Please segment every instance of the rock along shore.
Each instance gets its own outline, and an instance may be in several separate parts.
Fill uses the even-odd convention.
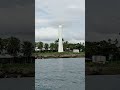
[[[79,54],[75,53],[77,54],[51,54],[47,55],[49,54],[44,54],[35,56],[35,58],[39,59],[46,58],[75,58],[84,57],[86,55],[82,55],[78,53]]]

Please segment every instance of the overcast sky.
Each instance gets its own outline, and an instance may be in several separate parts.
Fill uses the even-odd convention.
[[[35,39],[35,28],[34,30],[35,26],[34,28],[35,24],[34,26],[35,22],[35,16],[34,3],[35,5],[34,0],[1,0],[0,7],[0,39],[1,37],[4,38],[12,36],[19,38],[21,40],[27,40],[31,41],[32,39],[32,43]]]
[[[63,36],[64,40],[68,40],[70,42],[81,42],[85,40],[85,0],[35,0],[35,41],[52,42],[58,39],[58,25],[61,24],[63,25]]]
[[[111,38],[115,39],[116,38],[120,39],[120,35],[117,34],[120,32],[120,0],[87,0],[85,5],[85,0],[35,0],[35,12],[34,9],[34,0],[1,0],[0,7],[0,37],[4,37],[15,36],[20,38],[24,40],[25,39],[33,39],[34,41],[34,37],[35,37],[35,41],[40,41],[51,42],[57,39],[58,34],[57,36],[58,27],[56,27],[60,24],[64,24],[63,31],[63,38],[72,42],[78,42],[82,40],[82,41],[86,38],[86,40],[92,40],[90,41],[101,40]],[[35,21],[35,30],[34,27],[34,19]],[[86,14],[85,13],[85,7],[86,5]],[[34,17],[34,12],[35,14],[35,20]],[[85,34],[84,36],[86,30],[86,37]],[[85,19],[85,14],[86,16],[86,18]],[[34,35],[35,32],[35,36]]]
[[[85,26],[86,30],[84,31],[86,31],[86,35],[85,36],[86,40],[92,41],[96,41],[107,40],[110,38],[110,39],[115,40],[116,38],[120,40],[120,34],[119,36],[120,28],[120,0],[87,0],[86,3],[86,15],[85,20],[86,18],[85,24],[86,22]]]

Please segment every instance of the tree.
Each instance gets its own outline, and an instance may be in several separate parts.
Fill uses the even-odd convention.
[[[112,40],[110,39],[108,39],[108,40],[108,41],[110,45]]]
[[[118,44],[118,40],[116,38],[115,41],[114,41],[116,45]]]
[[[48,50],[49,45],[48,45],[46,42],[44,46],[45,50]]]
[[[35,43],[35,47],[38,47],[38,44],[40,43],[36,42]]]
[[[74,44],[70,43],[69,42],[68,48],[69,46],[70,50],[73,50],[74,48]]]
[[[69,48],[69,43],[70,42],[66,41],[63,43],[63,47],[64,51],[67,51],[68,46]]]
[[[50,48],[52,51],[55,50],[55,44],[54,43],[50,43]]]
[[[3,47],[3,41],[0,37],[0,53],[2,53],[3,49],[4,45]]]
[[[39,42],[38,44],[38,48],[41,49],[43,48],[43,42]]]
[[[59,39],[54,41],[56,42],[54,43],[58,44]]]
[[[14,37],[11,37],[7,39],[7,43],[6,46],[7,44],[6,48],[8,49],[6,49],[9,54],[13,56],[17,56],[17,52],[18,54],[20,50],[20,40]]]
[[[31,56],[33,51],[34,51],[34,47],[32,43],[28,41],[24,41],[22,45],[22,51],[24,55],[24,56],[29,57]]]

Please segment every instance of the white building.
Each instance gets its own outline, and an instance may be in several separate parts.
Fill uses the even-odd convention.
[[[78,53],[79,53],[79,49],[73,49],[73,52]]]
[[[37,48],[39,47],[35,47],[35,51],[39,51],[41,50]]]
[[[106,60],[106,57],[104,56],[92,56],[92,62],[101,63],[105,64]]]
[[[63,48],[62,35],[62,25],[59,25],[59,28],[58,33],[59,37],[58,48],[58,52],[63,52]]]

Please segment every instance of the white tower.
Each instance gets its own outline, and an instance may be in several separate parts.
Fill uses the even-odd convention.
[[[58,36],[59,34],[59,41],[58,48],[58,52],[63,52],[63,48],[62,37],[62,25],[59,25]]]

